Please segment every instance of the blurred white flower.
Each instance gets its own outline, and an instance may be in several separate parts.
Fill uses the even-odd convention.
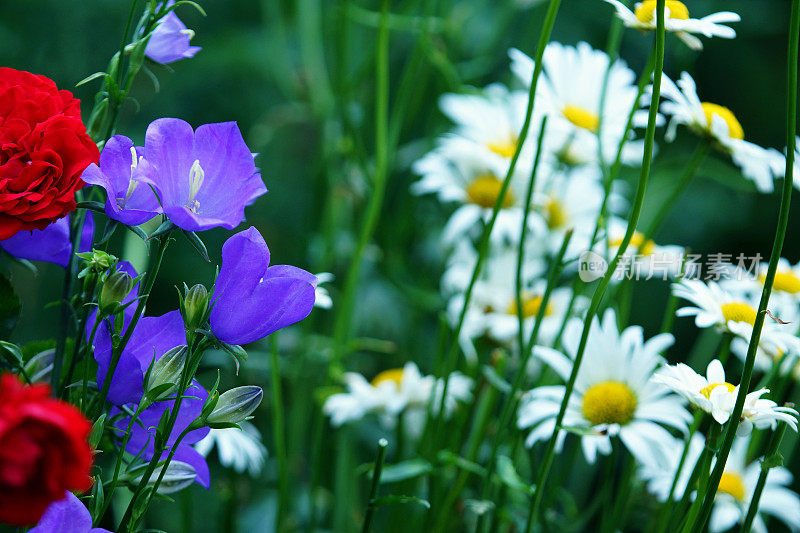
[[[537,86],[537,107],[548,116],[545,149],[563,163],[577,165],[600,162],[599,152],[602,145],[602,159],[607,163],[613,162],[627,125],[627,119],[638,94],[634,72],[621,60],[615,61],[609,70],[609,58],[604,52],[592,49],[588,43],[580,42],[574,47],[551,41],[544,52],[542,77]],[[534,67],[534,60],[517,49],[510,49],[509,54],[512,61],[511,69],[525,87],[529,87]],[[640,141],[627,142],[623,155],[623,163],[639,164],[644,146]],[[638,112],[634,122],[635,127],[646,124],[645,114]],[[600,109],[604,83],[607,74],[607,86],[603,108]],[[599,146],[598,132],[602,142]]]
[[[418,437],[421,433],[425,422],[424,415],[435,389],[438,395],[437,400],[441,397],[443,383],[432,376],[423,376],[414,362],[408,362],[403,368],[391,369],[380,372],[370,383],[359,373],[345,373],[344,380],[347,391],[329,396],[323,406],[323,412],[330,417],[332,426],[340,426],[346,423],[360,420],[369,414],[377,414],[385,427],[394,428],[401,413],[407,421],[406,429],[411,437]],[[455,371],[451,376],[444,404],[446,417],[450,416],[460,402],[468,401],[472,394],[472,380]],[[438,407],[438,401],[434,401],[434,408]]]
[[[663,359],[659,354],[674,342],[671,334],[660,334],[644,342],[642,327],[632,326],[619,333],[613,310],[608,309],[601,323],[596,317],[592,324],[584,357],[563,422],[565,427],[572,427],[579,434],[584,454],[589,462],[594,462],[598,452],[605,455],[611,452],[611,437],[616,435],[641,464],[664,464],[668,450],[676,440],[664,426],[684,431],[691,417],[684,407],[682,400],[653,379],[653,372]],[[563,385],[537,387],[524,395],[518,413],[518,427],[533,428],[525,442],[529,447],[539,440],[548,439],[554,430],[556,418],[565,390]],[[553,349],[539,346],[533,352],[553,369],[564,381],[568,380],[583,328],[583,320],[576,318],[569,321],[563,340],[567,355]],[[559,447],[567,433],[562,430],[559,434]]]
[[[669,142],[675,138],[677,125],[685,125],[699,135],[708,137],[730,156],[735,164],[740,168],[744,176],[753,181],[759,192],[771,192],[774,188],[772,167],[776,164],[774,152],[744,140],[744,130],[731,110],[718,104],[700,101],[695,82],[688,73],[683,72],[676,85],[667,75],[662,75],[661,98],[662,96],[661,111],[670,118],[665,137]],[[649,101],[650,95],[645,94],[644,99]]]
[[[657,244],[651,239],[646,239],[642,233],[635,231],[625,253],[620,260],[620,265],[624,266],[635,279],[648,279],[652,278],[671,279],[676,277],[680,274],[683,263],[685,252],[683,247],[671,245],[662,246]],[[614,217],[608,221],[608,248],[609,256],[614,256],[618,250],[627,229],[627,221]],[[691,263],[686,266],[691,272]]]
[[[314,307],[329,309],[332,307],[333,303],[327,288],[323,287],[323,284],[332,282],[334,278],[333,274],[325,272],[316,274],[317,282],[315,289],[315,298]]]
[[[254,425],[248,422],[240,422],[241,430],[237,428],[211,429],[207,436],[195,445],[195,449],[203,456],[207,456],[216,445],[219,460],[222,465],[233,469],[239,473],[248,472],[250,476],[256,477],[264,467],[267,451],[261,440],[261,435]]]
[[[736,34],[735,30],[723,24],[741,21],[740,15],[732,12],[722,12],[714,13],[698,19],[691,18],[688,9],[685,4],[677,0],[666,0],[665,11],[665,29],[669,32],[673,32],[689,47],[696,50],[702,49],[702,42],[692,34],[699,34],[709,37],[734,38]],[[633,12],[621,2],[617,0],[605,0],[616,8],[617,15],[626,26],[647,31],[656,30],[656,0],[646,0],[636,3]]]

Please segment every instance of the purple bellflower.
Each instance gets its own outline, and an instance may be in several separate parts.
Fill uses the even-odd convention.
[[[53,502],[46,509],[37,526],[29,530],[29,533],[111,533],[107,530],[100,528],[92,528],[92,515],[76,495],[67,491],[64,499]]]
[[[212,297],[213,308],[210,315],[211,329],[218,339],[229,344],[247,344],[263,338],[275,331],[304,319],[311,311],[314,305],[317,280],[315,276],[301,269],[286,265],[270,266],[270,253],[262,235],[252,227],[230,237],[222,247],[222,264]]]
[[[161,118],[148,125],[145,143],[145,158],[153,168],[153,172],[143,176],[156,190],[161,201],[164,214],[177,226],[188,231],[200,231],[215,227],[234,228],[244,220],[244,209],[267,191],[252,156],[235,122],[218,123],[202,125],[195,132],[187,122],[173,118]]]
[[[143,411],[132,427],[132,434],[125,451],[135,456],[140,453],[145,461],[151,460],[155,452],[154,443],[156,429],[164,412],[174,407],[174,399],[155,403]],[[196,381],[187,390],[181,404],[175,425],[167,441],[167,447],[161,459],[165,460],[181,432],[188,428],[201,413],[209,393]],[[210,485],[210,474],[206,459],[191,446],[203,439],[211,431],[207,427],[189,431],[179,444],[172,460],[190,464],[196,471],[196,482],[207,489]],[[130,417],[122,417],[114,422],[114,426],[123,434],[130,422]],[[115,407],[111,412],[112,418],[121,412]]]
[[[104,211],[111,218],[127,225],[140,225],[162,212],[154,192],[148,184],[141,181],[140,177],[151,168],[143,158],[144,148],[135,146],[129,138],[121,135],[115,135],[106,143],[100,156],[99,165],[90,164],[83,173],[82,178],[86,183],[99,186],[106,190],[107,198]]]
[[[64,267],[68,265],[72,250],[69,234],[70,229],[68,218],[64,217],[42,230],[22,231],[10,238],[0,242],[0,247],[11,255],[20,259],[48,262]],[[87,211],[83,228],[78,252],[83,252],[91,249],[94,230],[94,222],[91,213]]]
[[[143,394],[143,381],[145,373],[154,359],[158,359],[171,348],[186,344],[185,328],[180,312],[176,310],[157,317],[141,317],[120,357],[113,375],[108,395],[109,402],[118,405],[138,402]],[[97,379],[98,387],[102,387],[111,362],[113,349],[111,326],[111,319],[105,319],[98,327],[94,342],[95,347],[94,356],[98,364]],[[128,306],[124,311],[122,331],[118,332],[121,337],[129,326],[135,312],[136,304]],[[137,275],[132,266],[126,262],[120,262],[116,270],[126,272],[133,277]],[[127,303],[137,296],[138,284],[122,302]],[[93,325],[97,315],[90,317],[89,324]]]
[[[191,46],[190,42],[194,35],[194,31],[187,28],[174,11],[170,11],[167,15],[162,18],[157,26],[152,32],[145,49],[145,56],[158,63],[167,64],[186,58],[192,58],[201,48],[196,46]],[[169,2],[168,7],[175,2]]]

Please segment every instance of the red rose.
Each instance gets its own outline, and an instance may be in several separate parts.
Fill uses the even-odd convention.
[[[50,387],[44,384],[24,385],[13,375],[6,373],[0,379],[0,522],[21,526],[35,524],[51,502],[63,499],[66,490],[84,491],[90,488],[92,481],[89,473],[92,463],[92,452],[87,441],[91,428],[90,422],[73,405],[50,397]]]
[[[98,162],[99,152],[89,136],[80,116],[80,102],[68,91],[59,91],[53,81],[45,77],[0,66],[0,240],[5,240],[22,230],[43,229],[76,208],[74,193],[85,184],[79,177],[89,164]]]

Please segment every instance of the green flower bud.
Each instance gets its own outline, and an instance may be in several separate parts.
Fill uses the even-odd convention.
[[[177,386],[184,368],[188,354],[188,348],[185,344],[169,350],[153,363],[147,378],[145,385],[145,391],[156,395],[155,400],[172,392]]]
[[[191,485],[194,481],[197,475],[194,467],[187,463],[174,460],[167,464],[159,466],[154,470],[147,484],[149,486],[153,485],[160,475],[162,470],[166,468],[166,471],[157,492],[160,494],[170,494],[181,490]],[[144,473],[132,478],[133,483],[140,483]]]
[[[182,313],[187,330],[193,331],[203,326],[207,319],[209,307],[210,297],[205,286],[197,284],[186,290],[182,303]]]
[[[207,419],[208,424],[237,424],[243,421],[254,412],[261,402],[263,398],[263,390],[257,386],[242,386],[227,391],[220,395],[219,399],[216,406]]]
[[[106,315],[114,315],[118,310],[120,304],[131,291],[134,286],[134,281],[128,273],[124,272],[116,272],[108,276],[104,283],[99,298],[99,309],[101,314]]]
[[[91,252],[78,253],[77,256],[84,260],[83,270],[78,274],[78,278],[82,278],[85,277],[91,273],[103,273],[111,270],[116,265],[118,261],[117,257],[100,250],[94,250]]]

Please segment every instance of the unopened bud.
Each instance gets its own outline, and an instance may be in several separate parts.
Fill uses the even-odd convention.
[[[117,312],[120,304],[134,287],[134,280],[127,272],[116,272],[108,276],[104,283],[100,294],[99,303],[100,312],[105,315],[111,315]]]
[[[207,419],[209,424],[236,424],[243,421],[254,412],[261,402],[263,397],[263,390],[257,386],[241,386],[227,391],[221,394],[216,406]]]
[[[187,359],[188,353],[188,348],[185,344],[169,350],[153,363],[144,389],[149,392],[153,391],[158,396],[162,396],[173,391],[179,381]],[[172,387],[163,387],[168,384]]]
[[[118,258],[104,251],[98,250],[94,250],[90,252],[78,253],[77,256],[84,260],[83,270],[78,274],[78,278],[82,278],[92,273],[103,273],[111,270],[118,263]]]
[[[33,382],[40,382],[49,381],[53,366],[55,355],[55,349],[48,349],[37,354],[30,359],[25,365],[24,369],[29,378]]]
[[[203,326],[207,318],[209,303],[209,295],[206,287],[200,284],[196,284],[187,290],[183,300],[183,314],[184,320],[187,330],[192,331]]]
[[[157,491],[160,494],[167,494],[179,491],[191,485],[194,481],[197,474],[195,468],[187,463],[173,460],[166,465],[162,465],[156,468],[153,472],[147,486],[152,486],[159,477],[165,467],[166,471]],[[142,474],[133,479],[133,483],[139,483],[144,475]]]

